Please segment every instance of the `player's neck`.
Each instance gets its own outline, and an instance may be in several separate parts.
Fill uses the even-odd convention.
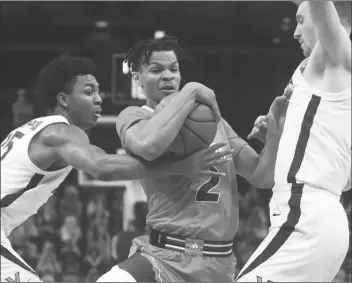
[[[147,106],[153,109],[155,109],[158,103],[154,101],[150,100],[147,99],[146,104]]]
[[[66,118],[70,124],[74,124],[72,120],[70,118],[67,112],[62,109],[58,107],[56,107],[53,112],[53,115],[58,115],[62,116]]]

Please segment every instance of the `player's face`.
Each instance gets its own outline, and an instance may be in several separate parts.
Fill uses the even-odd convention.
[[[102,100],[99,94],[99,85],[96,79],[93,75],[78,75],[76,81],[72,87],[72,93],[68,97],[68,114],[70,119],[73,124],[85,130],[91,128],[95,126],[97,121],[100,116],[102,110],[101,106]]]
[[[179,91],[181,79],[179,64],[176,54],[172,51],[155,51],[150,57],[149,62],[143,65],[141,69],[140,76],[140,82],[146,95],[147,99],[153,101],[152,105],[158,104],[164,97],[171,94]]]
[[[299,6],[296,15],[297,25],[294,34],[294,38],[297,39],[300,44],[303,51],[305,57],[309,57],[317,41],[317,37],[313,23],[310,16],[309,10],[309,6],[307,2],[302,2]]]

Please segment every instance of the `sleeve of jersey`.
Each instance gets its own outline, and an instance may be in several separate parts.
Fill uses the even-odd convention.
[[[234,150],[233,154],[234,160],[236,157],[240,152],[247,144],[247,142],[242,139],[231,127],[226,121],[226,120],[223,119],[221,120],[227,135],[228,139],[230,143],[230,147]]]
[[[134,106],[130,106],[130,107],[125,108],[119,115],[116,122],[116,127],[117,133],[121,141],[122,147],[124,147],[125,143],[125,134],[128,129],[137,123],[143,120],[148,120],[150,117],[147,116],[144,112],[142,108]]]

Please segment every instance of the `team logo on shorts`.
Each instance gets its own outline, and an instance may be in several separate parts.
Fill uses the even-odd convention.
[[[268,281],[263,281],[263,278],[259,276],[257,276],[257,282],[273,282],[275,281],[266,280]]]
[[[14,279],[10,277],[9,277],[5,279],[7,283],[8,282],[21,282],[20,277],[20,273],[18,272],[15,273],[15,277]]]

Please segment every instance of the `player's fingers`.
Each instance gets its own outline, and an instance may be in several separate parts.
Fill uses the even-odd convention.
[[[215,121],[218,122],[220,121],[221,117],[220,109],[218,107],[216,103],[211,107],[211,108],[214,114]]]
[[[218,142],[220,143],[216,143],[212,145],[206,149],[204,151],[205,154],[207,154],[217,150],[223,147],[229,143],[225,142]]]
[[[267,129],[267,122],[266,121],[262,121],[259,125],[258,127],[260,131]]]
[[[220,159],[227,155],[229,155],[233,153],[235,151],[232,149],[225,149],[227,150],[223,150],[219,152],[216,152],[205,157],[206,162],[207,161],[210,161]]]
[[[252,129],[251,133],[246,137],[249,139],[250,139],[254,138],[256,134],[257,134],[259,130],[257,126],[256,126]]]
[[[261,115],[260,117],[259,115],[255,121],[254,126],[256,126],[260,124],[261,122],[266,120],[266,116],[265,115]]]
[[[218,177],[222,177],[226,176],[226,173],[215,171],[216,172],[209,170],[204,170],[200,172],[200,175],[209,176]]]
[[[271,114],[275,117],[279,116],[279,113],[282,112],[283,108],[288,104],[288,99],[284,96],[278,96],[280,97],[276,97],[271,106],[269,111],[268,115]]]
[[[290,98],[293,92],[294,88],[294,86],[290,84],[290,85],[287,86],[284,91],[283,96],[287,98],[288,99]]]
[[[225,164],[229,163],[231,160],[231,158],[224,158],[220,159],[214,160],[208,162],[206,166],[209,167],[218,165]]]

